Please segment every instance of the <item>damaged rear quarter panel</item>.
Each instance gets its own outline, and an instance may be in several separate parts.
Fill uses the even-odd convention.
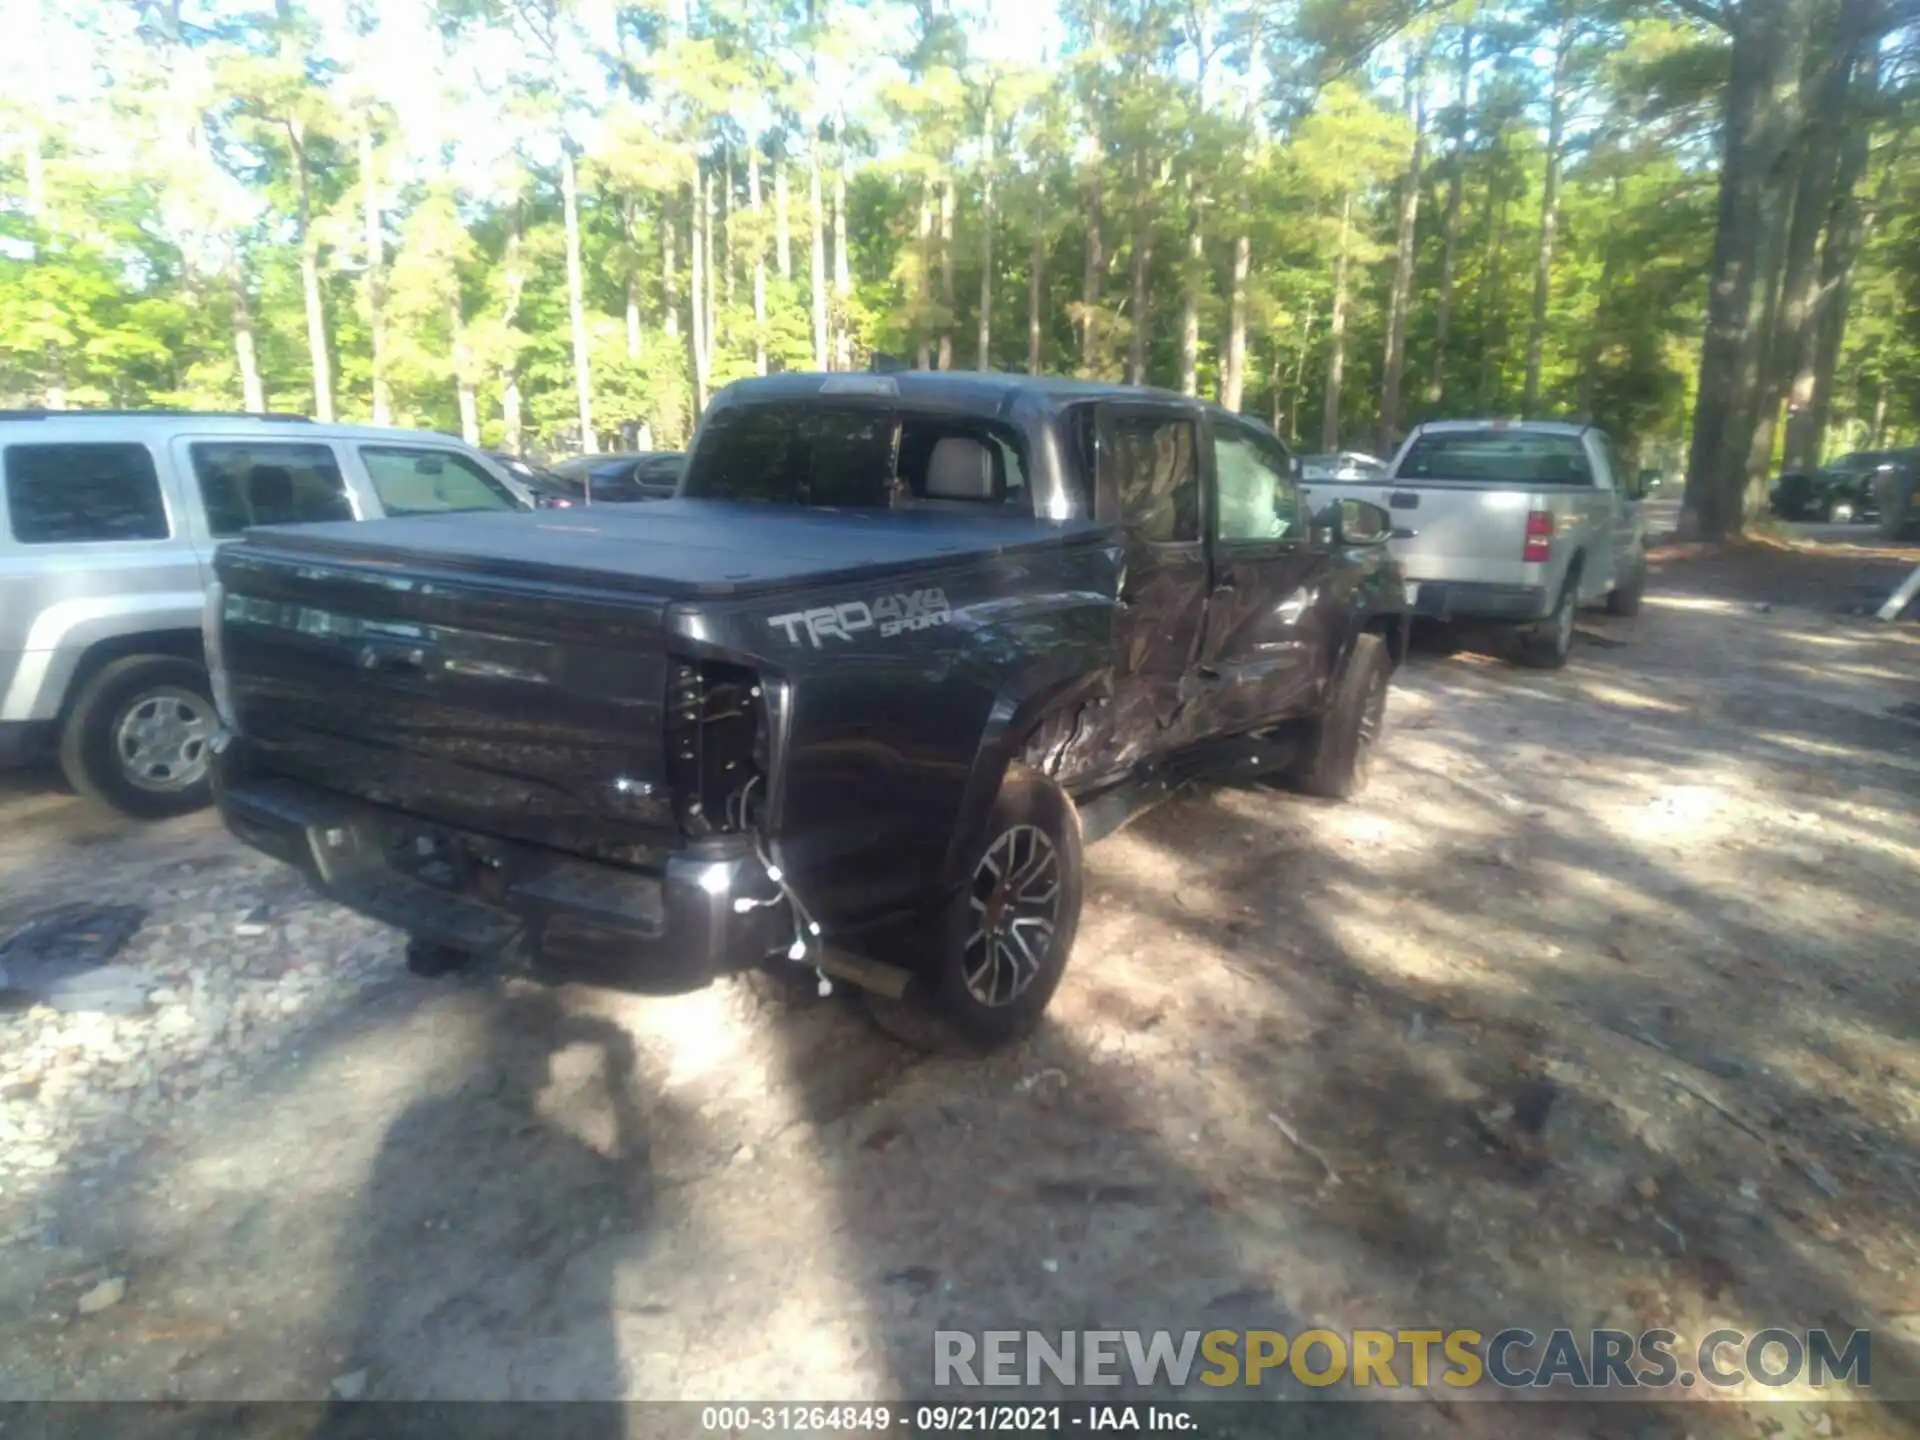
[[[840,928],[926,902],[942,888],[952,842],[974,810],[981,815],[1048,696],[1111,663],[1119,554],[1099,531],[1089,528],[1056,542],[966,558],[892,579],[872,576],[740,601],[680,603],[669,612],[670,646],[687,654],[754,665],[768,688],[774,733],[768,826],[778,862],[815,916]]]

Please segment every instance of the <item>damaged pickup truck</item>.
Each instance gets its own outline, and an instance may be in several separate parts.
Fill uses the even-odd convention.
[[[995,374],[775,376],[728,387],[705,417],[676,498],[650,505],[255,530],[221,552],[207,607],[207,646],[221,718],[213,780],[225,823],[242,840],[301,869],[325,895],[408,931],[410,965],[433,973],[479,953],[519,958],[544,975],[669,994],[757,965],[807,966],[920,1011],[978,1044],[1011,1040],[1035,1021],[1062,978],[1082,905],[1081,848],[1187,777],[1286,773],[1307,793],[1345,798],[1363,785],[1408,624],[1385,511],[1355,499],[1302,515],[1295,462],[1269,430],[1188,398],[1138,389]]]

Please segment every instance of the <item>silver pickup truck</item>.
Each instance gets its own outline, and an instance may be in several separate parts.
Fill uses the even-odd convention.
[[[1645,530],[1639,481],[1625,471],[1609,438],[1595,427],[1553,422],[1445,421],[1418,425],[1403,442],[1385,482],[1310,486],[1315,501],[1352,495],[1388,509],[1398,536],[1390,546],[1405,571],[1410,611],[1417,617],[1471,623],[1511,623],[1519,632],[1522,663],[1556,669],[1568,660],[1576,608],[1601,601],[1612,614],[1637,612],[1645,580]]]

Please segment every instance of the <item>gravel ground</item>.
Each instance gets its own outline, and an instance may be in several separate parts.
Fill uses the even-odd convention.
[[[1769,605],[1766,570],[1672,560],[1639,620],[1590,620],[1568,671],[1541,675],[1474,653],[1422,655],[1402,673],[1373,790],[1356,805],[1320,806],[1263,786],[1190,789],[1090,852],[1090,900],[1072,970],[1040,1035],[983,1063],[914,1054],[876,1032],[843,998],[802,1004],[746,981],[671,1000],[639,1000],[482,974],[426,985],[403,975],[396,934],[308,897],[289,874],[228,842],[208,816],[139,829],[93,815],[34,776],[0,791],[0,933],[75,901],[142,906],[145,922],[115,960],[132,1014],[0,1012],[0,1398],[869,1398],[928,1394],[933,1328],[1669,1325],[1695,1338],[1717,1324],[1874,1327],[1876,1384],[1920,1396],[1920,986],[1913,967],[1920,916],[1920,709],[1920,640],[1845,616],[1802,582]],[[1606,1420],[1429,1399],[1420,1405],[1312,1407],[1316,1434],[1614,1434]],[[1870,1406],[1827,1412],[1796,1405],[1694,1408],[1674,1434],[1902,1434]]]

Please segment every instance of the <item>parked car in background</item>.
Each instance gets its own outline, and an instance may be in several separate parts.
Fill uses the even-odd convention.
[[[1301,460],[1301,478],[1307,482],[1347,482],[1354,483],[1385,480],[1391,471],[1386,462],[1366,453],[1350,451],[1308,456]]]
[[[1872,492],[1880,533],[1884,538],[1896,540],[1913,536],[1920,528],[1920,449],[1894,452],[1889,460],[1876,466],[1872,479]]]
[[[526,503],[482,455],[449,436],[414,431],[318,425],[298,417],[170,412],[0,411],[0,765],[55,755],[76,791],[128,814],[151,818],[181,813],[207,803],[208,746],[217,723],[200,639],[203,592],[216,548],[251,527],[479,510],[524,510]]]
[[[482,452],[514,481],[534,508],[565,508],[577,502],[572,488],[546,467],[504,451],[487,451]]]
[[[655,452],[581,456],[555,463],[550,469],[574,503],[625,503],[670,498],[674,495],[687,457],[684,452]]]
[[[1606,434],[1591,426],[1554,422],[1486,421],[1430,422],[1414,427],[1395,458],[1390,478],[1383,484],[1331,487],[1318,498],[1355,494],[1385,508],[1394,519],[1393,550],[1406,571],[1409,607],[1416,618],[1511,626],[1519,636],[1521,662],[1546,669],[1564,665],[1570,653],[1576,608],[1600,600],[1614,614],[1631,615],[1639,608],[1646,572],[1641,478],[1630,478]]]
[[[1815,471],[1783,472],[1770,489],[1770,511],[1778,518],[1790,521],[1824,523],[1867,523],[1877,519],[1880,512],[1875,483],[1881,471],[1902,468],[1901,452],[1855,452]]]

